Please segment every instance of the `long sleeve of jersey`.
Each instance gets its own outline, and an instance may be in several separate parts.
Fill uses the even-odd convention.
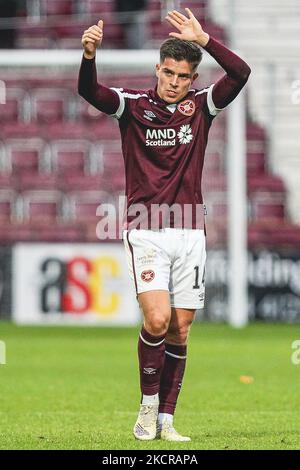
[[[227,73],[219,80],[215,84],[212,91],[212,97],[215,107],[221,109],[225,107],[234,100],[246,83],[251,72],[250,68],[246,62],[212,37],[211,36],[208,43],[204,48],[218,63],[225,71]]]
[[[78,93],[91,104],[102,112],[113,115],[117,112],[120,103],[118,94],[114,90],[102,85],[97,82],[97,75],[95,59],[87,59],[83,56],[79,73],[78,82]]]

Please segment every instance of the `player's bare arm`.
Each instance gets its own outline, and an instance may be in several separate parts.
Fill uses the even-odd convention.
[[[84,57],[88,59],[91,59],[95,57],[97,47],[101,45],[103,37],[103,20],[99,20],[97,25],[94,25],[85,30],[81,40],[84,51]]]
[[[188,17],[179,12],[175,10],[168,12],[166,18],[169,23],[176,28],[180,32],[173,32],[169,33],[169,35],[178,39],[195,42],[201,47],[205,47],[209,40],[209,36],[203,29],[201,25],[192,12],[189,8],[185,8],[188,15]]]

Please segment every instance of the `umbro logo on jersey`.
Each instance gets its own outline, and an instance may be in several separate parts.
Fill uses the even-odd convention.
[[[156,118],[156,115],[150,110],[144,110],[144,115],[143,117],[151,121],[154,119],[152,118]]]

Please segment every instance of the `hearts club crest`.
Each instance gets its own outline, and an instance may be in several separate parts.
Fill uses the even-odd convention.
[[[195,105],[194,101],[188,99],[178,104],[177,108],[183,115],[187,116],[191,116],[194,114],[195,110]]]

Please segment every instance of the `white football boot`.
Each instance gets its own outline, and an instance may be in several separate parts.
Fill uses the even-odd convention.
[[[176,442],[185,442],[192,441],[190,437],[180,435],[175,429],[171,423],[166,420],[164,420],[161,425],[157,423],[157,438],[159,438],[162,440]]]
[[[133,429],[133,433],[136,439],[141,440],[151,440],[155,439],[156,435],[156,426],[158,414],[158,405],[151,405],[149,404],[145,405],[141,404],[139,414],[137,420]]]

